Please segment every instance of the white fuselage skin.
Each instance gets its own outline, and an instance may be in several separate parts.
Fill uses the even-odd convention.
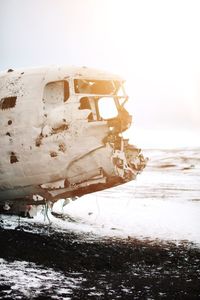
[[[0,202],[25,198],[31,199],[35,193],[45,198],[54,200],[59,198],[80,195],[95,191],[90,187],[100,185],[101,189],[105,188],[110,178],[119,178],[119,184],[126,178],[124,168],[133,174],[128,180],[134,179],[137,172],[132,170],[123,157],[123,149],[116,150],[112,141],[105,140],[108,136],[112,136],[108,120],[103,119],[99,117],[92,99],[97,96],[86,92],[82,93],[76,93],[74,85],[74,79],[97,80],[122,82],[121,78],[115,75],[87,68],[53,67],[49,68],[39,68],[24,70],[3,72],[0,76]],[[80,101],[84,97],[90,98],[90,107],[81,108]],[[122,161],[124,167],[118,167],[117,159]],[[120,131],[113,136],[120,136]],[[92,119],[87,118],[92,114]]]

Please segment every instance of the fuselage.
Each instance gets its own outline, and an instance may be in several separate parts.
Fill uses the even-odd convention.
[[[34,194],[53,201],[62,198],[78,196],[119,184],[134,179],[139,171],[144,168],[145,162],[139,149],[129,145],[127,140],[123,140],[122,133],[131,125],[131,117],[122,104],[128,99],[123,86],[123,79],[116,75],[88,68],[60,67],[49,67],[3,72],[0,77],[0,202],[24,199],[32,199]]]

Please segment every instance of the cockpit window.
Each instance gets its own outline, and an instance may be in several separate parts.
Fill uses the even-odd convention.
[[[44,101],[49,104],[53,104],[57,105],[58,103],[62,103],[67,101],[69,98],[69,85],[68,81],[64,80],[60,80],[62,81],[56,81],[47,83],[44,89]]]
[[[91,109],[91,106],[89,102],[89,98],[87,97],[82,97],[80,100],[80,104],[79,109]]]
[[[98,101],[98,106],[100,118],[106,120],[110,119],[115,118],[118,116],[118,112],[115,101],[113,97],[100,97]]]
[[[74,82],[75,93],[85,94],[104,95],[117,95],[119,90],[121,89],[121,83],[120,81],[112,80],[97,80],[79,79],[75,79]]]

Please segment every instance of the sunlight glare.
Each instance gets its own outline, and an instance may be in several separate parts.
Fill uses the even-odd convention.
[[[100,116],[104,119],[109,119],[117,117],[118,113],[114,99],[115,98],[109,97],[101,97],[98,102]]]

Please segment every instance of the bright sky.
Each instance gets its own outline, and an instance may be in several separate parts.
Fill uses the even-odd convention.
[[[200,16],[200,1],[188,0],[146,1],[120,0],[6,0],[0,0],[0,69],[28,67],[32,66],[60,64],[93,67],[106,70],[120,74],[127,79],[127,89],[131,97],[129,106],[134,118],[134,130],[130,133],[133,140],[140,142],[142,146],[200,146]]]

